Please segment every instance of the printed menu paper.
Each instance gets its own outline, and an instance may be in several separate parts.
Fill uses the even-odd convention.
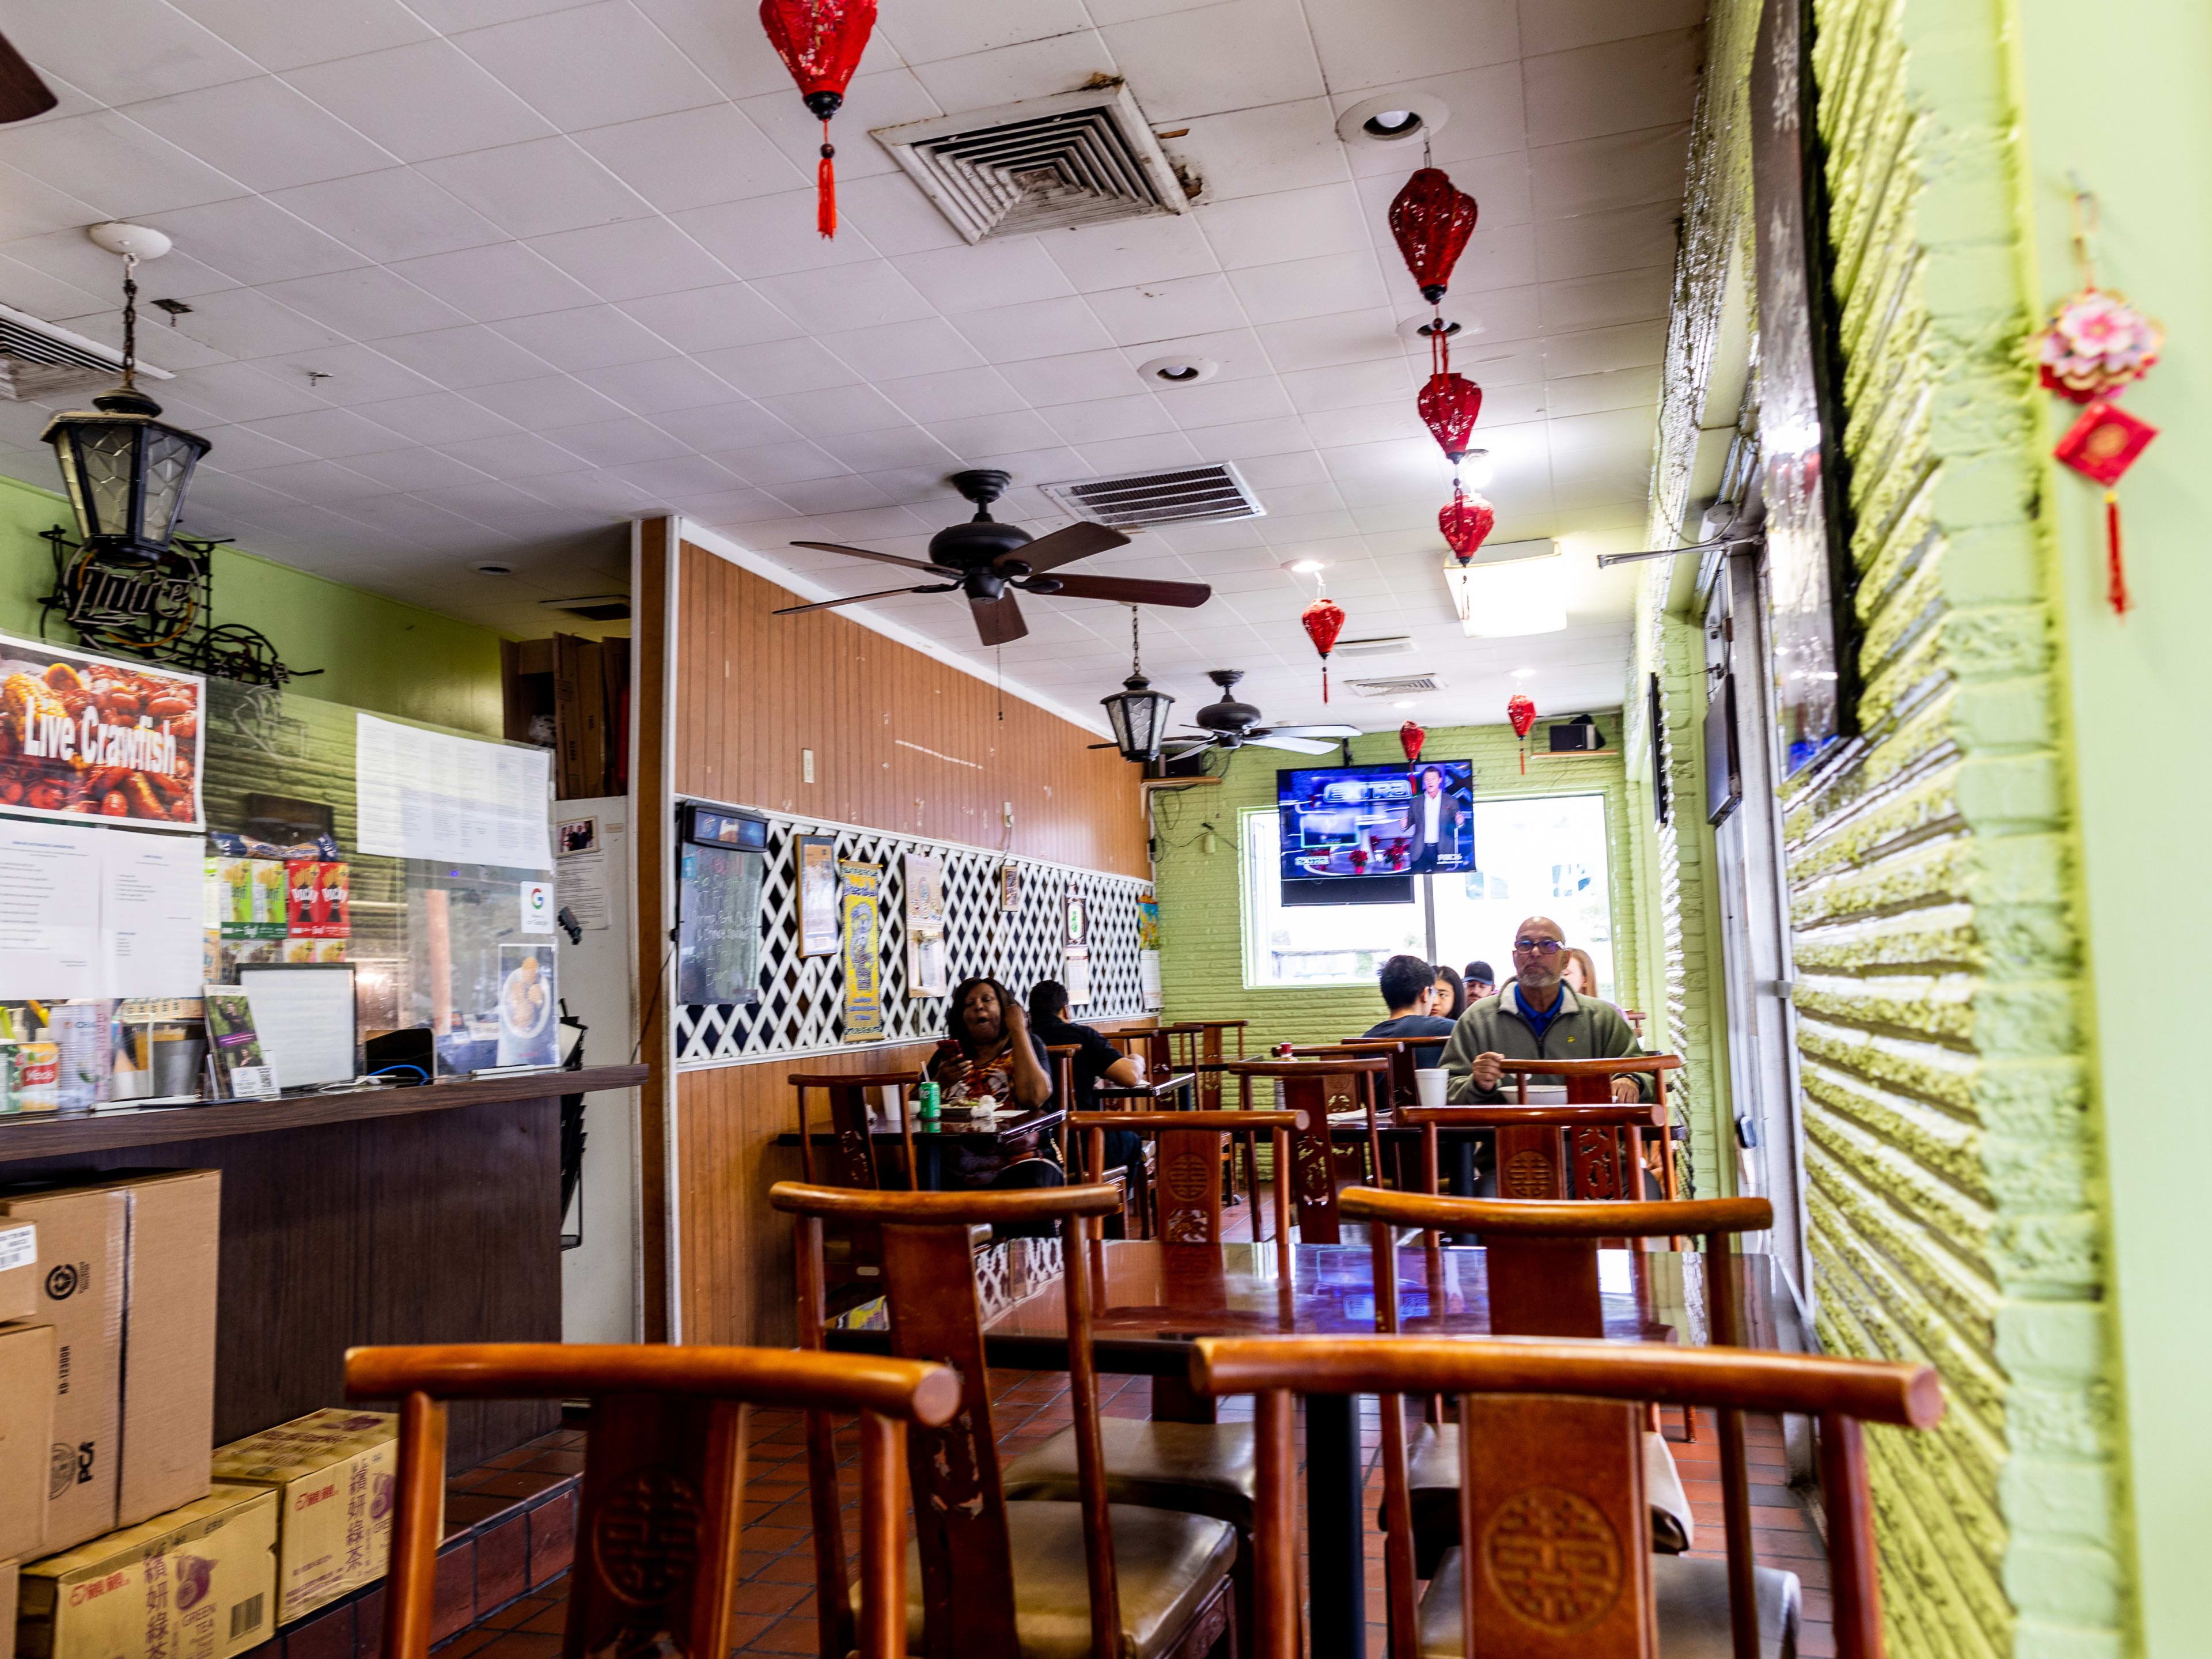
[[[99,995],[112,998],[190,998],[202,983],[204,860],[196,837],[99,830],[103,874],[99,911],[102,970]]]
[[[473,740],[398,724],[361,712],[356,716],[356,776],[359,850],[364,854],[533,870],[550,868],[550,751]]]
[[[101,959],[98,898],[102,884],[99,832],[86,824],[42,824],[0,821],[0,999],[69,999],[100,994]]]

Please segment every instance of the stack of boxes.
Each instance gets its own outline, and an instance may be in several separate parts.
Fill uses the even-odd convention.
[[[91,1175],[72,1183],[0,1188],[0,1659],[231,1659],[267,1642],[279,1626],[381,1577],[388,1559],[397,1476],[397,1418],[388,1413],[322,1410],[216,1449],[212,1455],[220,1172],[181,1170]]]

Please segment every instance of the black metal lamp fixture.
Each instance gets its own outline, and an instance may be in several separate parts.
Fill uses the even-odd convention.
[[[122,385],[93,399],[94,409],[56,414],[41,435],[54,449],[88,556],[114,567],[140,568],[155,565],[167,553],[194,469],[212,445],[203,436],[161,422],[160,406],[135,384],[136,264],[141,258],[160,258],[171,246],[167,236],[143,227],[110,223],[93,226],[88,234],[102,248],[122,256],[125,264],[124,354]]]
[[[1138,611],[1132,606],[1133,671],[1121,691],[1101,699],[1112,726],[1116,747],[1126,760],[1144,763],[1158,760],[1168,721],[1168,712],[1175,700],[1170,694],[1152,689],[1142,672],[1138,629]]]

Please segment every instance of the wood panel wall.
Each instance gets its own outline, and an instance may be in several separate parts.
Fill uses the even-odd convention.
[[[1151,873],[1138,772],[1088,732],[929,656],[830,611],[781,618],[770,613],[799,596],[688,542],[671,559],[651,525],[641,543],[644,562],[665,568],[675,592],[672,615],[645,602],[659,592],[641,571],[638,621],[641,803],[650,768],[644,682],[663,673],[670,690],[664,724],[671,747],[665,794],[688,795],[965,843],[1143,878]],[[672,1231],[679,1273],[671,1297],[684,1341],[788,1344],[795,1339],[790,1224],[765,1204],[768,1186],[800,1175],[799,1151],[774,1143],[798,1126],[791,1072],[917,1071],[932,1045],[908,1043],[678,1073],[665,1116],[676,1148],[672,1218],[647,1206],[647,1332],[653,1331],[653,1273]],[[641,836],[640,962],[660,960],[671,921],[659,888],[647,889]],[[642,1176],[649,1193],[659,1182],[649,1128]],[[663,1035],[648,1031],[647,1051],[668,1063]],[[804,781],[802,751],[814,753],[814,782]]]

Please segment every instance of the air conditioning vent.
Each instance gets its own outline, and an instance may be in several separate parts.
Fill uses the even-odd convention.
[[[1332,655],[1339,657],[1375,657],[1412,653],[1416,647],[1411,635],[1376,636],[1352,640],[1340,639],[1336,642]]]
[[[1126,86],[1119,82],[991,109],[880,129],[872,132],[969,242],[1154,214],[1188,211],[1187,193]]]
[[[605,594],[544,601],[540,604],[592,621],[616,621],[630,619],[632,613],[629,598],[623,594]]]
[[[1189,521],[1227,521],[1265,516],[1265,510],[1232,465],[1225,463],[1167,471],[1155,471],[1042,485],[1043,494],[1079,517],[1118,528]]]
[[[1443,682],[1435,674],[1418,674],[1405,676],[1347,679],[1345,684],[1354,694],[1370,697],[1397,696],[1439,691],[1444,689]]]
[[[120,354],[94,341],[55,326],[9,307],[0,305],[0,396],[13,400],[48,400],[82,389],[104,389],[115,382],[122,369]],[[147,379],[173,379],[169,374],[141,362],[137,371]]]

